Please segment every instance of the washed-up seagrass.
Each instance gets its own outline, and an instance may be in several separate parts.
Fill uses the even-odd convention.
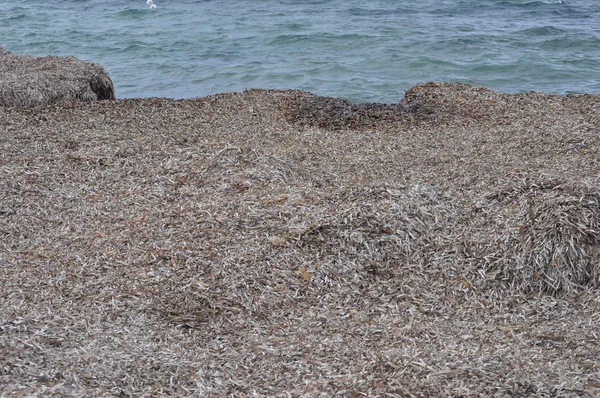
[[[58,102],[42,107],[0,107],[0,396],[155,397],[159,396],[430,397],[494,396],[593,397],[600,393],[600,296],[598,291],[600,210],[600,96],[556,96],[533,93],[507,95],[459,84],[429,83],[412,87],[398,104],[358,104],[297,91],[251,90],[190,100],[144,99],[85,102]]]

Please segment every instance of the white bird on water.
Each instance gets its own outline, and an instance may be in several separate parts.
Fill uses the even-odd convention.
[[[146,4],[152,9],[155,9],[157,7],[153,2],[152,0],[147,0]]]

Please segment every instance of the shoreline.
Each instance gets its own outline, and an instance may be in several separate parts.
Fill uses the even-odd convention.
[[[305,90],[301,88],[272,88],[256,86],[258,87],[249,87],[238,90],[221,91],[194,96],[186,97],[178,97],[166,95],[126,96],[124,97],[116,96],[115,101],[159,99],[177,101],[196,100],[221,95],[240,93],[251,90],[258,90],[286,92],[295,91],[307,93],[315,96],[334,99],[342,101],[346,101],[356,105],[364,104],[387,105],[392,105],[403,101],[404,96],[399,96],[397,101],[390,102],[354,100],[343,95],[331,95],[320,93],[317,91]],[[590,92],[579,92],[557,93],[538,90],[522,90],[510,92],[495,89],[488,86],[468,83],[450,80],[444,81],[431,80],[419,82],[410,87],[405,91],[409,91],[414,88],[426,84],[454,84],[489,90],[501,95],[514,95],[537,94],[562,97],[585,96],[599,96],[600,92],[596,93]],[[118,88],[114,91],[118,94]]]
[[[234,94],[242,91],[229,91],[186,98],[180,98],[153,96],[117,98],[112,80],[100,65],[92,62],[82,61],[71,56],[36,56],[16,54],[6,50],[0,44],[0,64],[4,64],[0,82],[0,106],[34,106],[63,101],[126,100],[160,99],[167,100],[192,100],[221,95]],[[448,84],[488,90],[496,94],[505,95],[517,95],[540,94],[563,97],[593,95],[600,95],[600,93],[584,93],[553,94],[540,91],[526,91],[515,93],[507,93],[483,86],[457,82],[435,81],[428,81],[415,84],[407,89],[406,93],[420,86],[431,84],[443,85]],[[399,98],[397,102],[360,102],[338,97],[327,96],[298,89],[247,88],[243,91],[252,90],[259,90],[285,92],[290,91],[298,91],[321,97],[348,102],[357,105],[390,105],[403,102],[405,97]]]

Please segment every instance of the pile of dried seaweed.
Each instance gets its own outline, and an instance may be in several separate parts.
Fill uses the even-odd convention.
[[[182,101],[159,99],[54,104],[43,108],[0,108],[0,339],[0,395],[21,396],[393,396],[595,396],[600,392],[599,310],[600,226],[600,97],[587,95],[562,97],[534,93],[506,95],[458,84],[425,84],[412,88],[398,105],[361,105],[296,91],[255,90]]]
[[[556,295],[580,291],[587,286],[597,287],[600,279],[600,191],[597,186],[577,186],[560,180],[539,178],[527,180],[520,184],[510,183],[506,190],[498,191],[490,198],[491,204],[486,211],[495,215],[497,225],[487,230],[480,240],[488,242],[483,260],[485,273],[497,275],[498,286],[510,291],[533,292],[542,292]]]
[[[113,83],[101,66],[89,62],[85,62],[72,57],[59,57],[55,56],[37,57],[26,55],[15,55],[5,50],[0,47],[0,106],[33,106],[44,105],[58,101],[85,101],[109,99],[115,99]]]

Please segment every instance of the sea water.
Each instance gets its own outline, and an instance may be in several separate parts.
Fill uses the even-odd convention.
[[[359,102],[397,102],[412,85],[427,81],[455,81],[484,86],[507,93],[535,90],[550,93],[600,93],[600,0],[153,0],[157,8],[151,8],[142,0],[2,0],[0,10],[0,45],[14,53],[38,55],[71,55],[101,64],[112,78],[118,98],[155,96],[177,98],[190,98],[251,88],[300,89]]]

